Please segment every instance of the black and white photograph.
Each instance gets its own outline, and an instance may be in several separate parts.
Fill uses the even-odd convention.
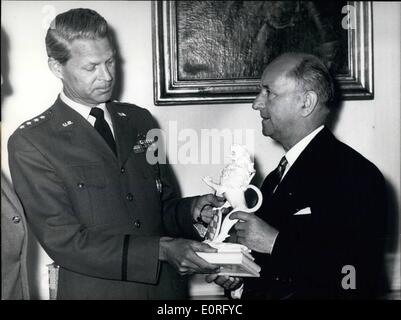
[[[312,301],[401,300],[400,252],[401,242],[401,2],[346,1],[1,1],[1,271],[1,300],[130,300],[153,301],[148,311],[150,318],[190,318],[227,316],[250,317],[247,301]]]

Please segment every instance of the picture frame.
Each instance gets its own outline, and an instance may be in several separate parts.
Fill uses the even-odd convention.
[[[333,2],[333,8],[324,1],[320,13],[314,1],[304,2],[277,1],[273,2],[256,1],[152,1],[153,66],[154,78],[154,102],[155,106],[233,103],[252,103],[260,89],[260,78],[264,68],[281,50],[302,51],[319,55],[332,70],[342,99],[347,100],[374,99],[373,74],[372,3],[353,1]],[[247,35],[251,35],[255,41],[250,41]]]

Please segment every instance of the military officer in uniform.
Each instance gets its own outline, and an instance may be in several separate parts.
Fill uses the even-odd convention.
[[[211,195],[179,199],[167,166],[159,164],[151,165],[146,160],[146,149],[148,145],[142,139],[149,130],[156,127],[155,121],[147,110],[131,104],[110,101],[114,84],[116,59],[106,20],[97,13],[88,9],[72,9],[56,17],[46,35],[46,46],[49,66],[54,75],[63,82],[63,90],[53,105],[40,115],[22,124],[9,139],[9,152],[10,170],[16,191],[22,202],[32,230],[47,253],[59,266],[57,299],[180,299],[186,297],[186,277],[181,276],[197,272],[208,273],[218,271],[217,266],[208,263],[197,255],[196,251],[214,252],[214,249],[203,243],[194,225],[197,220],[210,221],[213,214],[212,207],[223,205],[223,200]]]

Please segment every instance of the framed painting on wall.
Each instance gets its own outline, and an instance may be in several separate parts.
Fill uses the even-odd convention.
[[[204,104],[227,103],[245,103],[253,101],[259,91],[259,82],[265,66],[281,53],[292,51],[308,52],[321,57],[332,72],[337,81],[342,99],[373,99],[372,22],[372,2],[335,1],[331,0],[326,2],[313,1],[154,1],[152,5],[154,81],[154,105]]]

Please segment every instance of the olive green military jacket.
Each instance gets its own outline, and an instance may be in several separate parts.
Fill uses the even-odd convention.
[[[117,157],[99,134],[88,121],[58,98],[53,106],[37,117],[21,125],[10,138],[8,142],[10,170],[15,188],[25,210],[28,222],[47,254],[60,266],[57,299],[180,299],[186,297],[186,279],[179,276],[169,265],[158,260],[160,236],[165,235],[196,238],[197,234],[193,225],[190,210],[193,198],[179,199],[170,173],[166,165],[149,165],[140,142],[150,129],[156,128],[155,122],[147,110],[134,105],[112,102],[106,104],[112,120],[117,148]]]
[[[1,300],[26,300],[30,298],[28,282],[27,263],[27,251],[28,243],[26,223],[22,206],[11,185],[2,172],[1,175],[1,272],[2,276],[1,283]]]

